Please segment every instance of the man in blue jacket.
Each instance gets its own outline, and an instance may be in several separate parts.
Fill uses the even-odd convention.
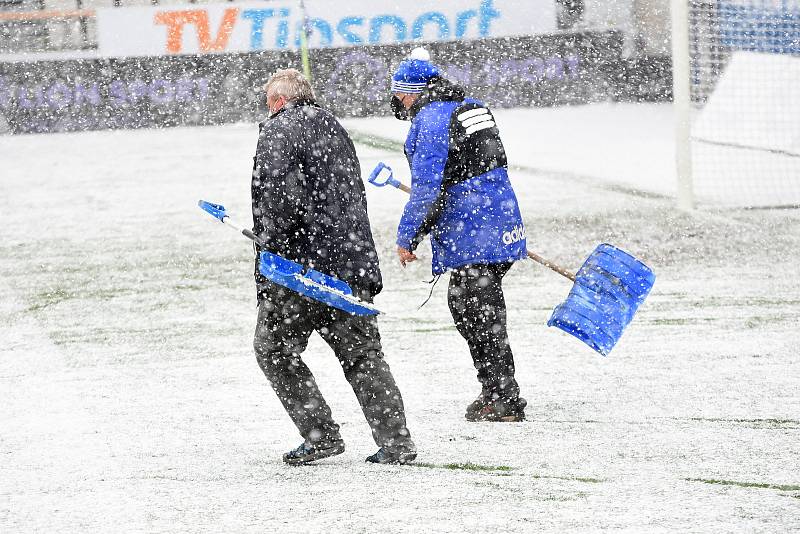
[[[443,78],[425,50],[418,47],[397,69],[392,78],[392,108],[398,118],[412,120],[405,148],[412,176],[412,191],[398,228],[397,251],[402,265],[417,259],[414,251],[426,235],[430,235],[434,276],[452,270],[448,292],[448,304],[457,329],[467,342],[482,388],[481,395],[468,406],[465,417],[471,421],[522,421],[526,404],[514,376],[514,363],[506,328],[506,311],[501,280],[515,261],[526,257],[525,231],[516,198],[508,177],[506,155],[491,111],[479,101],[465,96],[464,89]]]

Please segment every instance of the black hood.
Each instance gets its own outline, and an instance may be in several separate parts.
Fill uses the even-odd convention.
[[[463,87],[444,78],[438,77],[434,77],[428,83],[425,89],[421,95],[409,110],[409,114],[412,119],[425,105],[431,102],[438,101],[455,101],[460,102],[464,100],[465,96],[465,91]]]

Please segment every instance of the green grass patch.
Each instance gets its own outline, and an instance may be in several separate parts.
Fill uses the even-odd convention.
[[[727,322],[731,322],[733,319],[726,317],[703,317],[691,316],[693,317],[669,318],[653,318],[649,320],[649,324],[667,326],[678,326]],[[753,316],[745,319],[744,326],[751,329],[764,327],[764,326],[796,319],[796,314],[790,314],[776,314],[760,316]]]
[[[740,418],[689,418],[693,421],[721,423],[732,423],[746,425],[752,425],[757,428],[760,427],[767,427],[771,428],[780,427],[793,427],[800,426],[800,421],[789,419],[767,418],[742,419]]]
[[[534,497],[535,500],[543,501],[562,502],[570,502],[586,498],[587,494],[582,492],[579,492],[573,495],[559,495],[551,494],[545,495],[541,497]]]
[[[394,139],[351,129],[347,131],[354,143],[360,144],[374,148],[388,151],[399,152],[403,152],[404,147],[403,143]]]
[[[87,300],[87,299],[105,301],[118,297],[132,294],[135,291],[131,288],[95,288],[83,286],[76,290],[63,288],[56,288],[36,294],[30,299],[30,303],[26,311],[29,312],[38,312],[67,301],[78,299]]]
[[[652,318],[649,322],[654,325],[675,326],[678,325],[690,325],[700,323],[705,323],[718,322],[722,319],[711,317],[691,317],[689,318]]]
[[[736,308],[756,306],[769,307],[776,307],[795,306],[800,305],[800,300],[792,298],[788,299],[780,298],[770,298],[751,296],[741,298],[719,297],[708,296],[701,301],[695,301],[693,304],[704,307],[721,308],[728,308],[732,307]]]
[[[513,467],[502,465],[496,466],[471,463],[454,463],[444,464],[422,463],[416,463],[408,464],[411,465],[426,468],[472,471],[485,472],[509,472],[513,470]]]
[[[532,478],[537,479],[550,479],[565,480],[582,482],[589,483],[602,483],[606,481],[604,479],[600,479],[588,477],[572,477],[566,476],[544,475],[533,475]]]
[[[207,287],[198,284],[186,283],[181,283],[173,285],[173,290],[178,291],[200,291],[208,289]]]
[[[712,479],[692,478],[685,478],[686,481],[717,485],[747,488],[770,489],[782,491],[800,491],[800,485],[790,484],[775,484],[737,481]]]
[[[754,316],[746,319],[745,326],[752,329],[759,328],[770,325],[790,321],[795,321],[797,316],[796,313],[788,313],[782,314],[775,314],[759,316]]]
[[[40,293],[33,297],[33,302],[28,307],[26,311],[29,312],[37,312],[49,307],[77,297],[79,293],[60,288]]]

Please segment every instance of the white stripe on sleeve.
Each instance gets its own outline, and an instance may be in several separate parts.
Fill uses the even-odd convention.
[[[494,127],[495,125],[494,121],[485,121],[478,124],[473,125],[466,129],[466,135],[468,136],[478,131],[485,129]]]
[[[467,119],[480,114],[488,113],[488,109],[482,107],[463,112],[458,115],[457,119],[462,122]]]
[[[467,128],[473,125],[486,121],[492,121],[492,116],[488,114],[483,114],[475,116],[461,122],[462,127]]]

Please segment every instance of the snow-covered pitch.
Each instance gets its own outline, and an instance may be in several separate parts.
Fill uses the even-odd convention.
[[[405,198],[397,189],[366,187],[386,287],[375,303],[388,313],[379,319],[385,352],[405,399],[409,425],[419,449],[418,464],[407,466],[374,466],[363,462],[377,448],[337,361],[317,335],[304,355],[341,426],[348,448],[343,455],[301,468],[284,466],[280,455],[301,441],[255,361],[251,343],[256,313],[250,244],[196,208],[199,198],[225,204],[231,214],[248,223],[250,175],[257,131],[254,125],[0,137],[0,532],[511,532],[624,530],[629,531],[791,532],[800,527],[800,211],[703,208],[692,215],[676,212],[671,196],[672,152],[668,106],[599,106],[567,110],[506,110],[497,112],[532,249],[575,270],[598,242],[611,242],[645,261],[658,275],[653,291],[612,354],[605,359],[563,332],[544,326],[552,309],[568,295],[570,283],[528,260],[515,266],[505,279],[511,341],[529,420],[521,424],[466,423],[462,412],[479,391],[466,346],[451,324],[443,279],[426,307],[429,254],[403,271],[394,259],[394,232]],[[409,180],[400,146],[404,124],[387,118],[348,120],[366,176],[379,160],[393,165],[397,177]],[[585,112],[591,120],[576,121],[577,131],[564,128],[564,118]]]

